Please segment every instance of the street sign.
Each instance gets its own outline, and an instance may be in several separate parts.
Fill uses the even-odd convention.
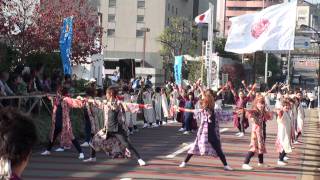
[[[210,41],[206,41],[205,56],[205,65],[206,69],[209,68],[209,62],[210,56],[211,52],[210,54],[211,50],[211,45]]]
[[[226,84],[228,81],[228,74],[222,73],[222,85]]]
[[[300,36],[295,36],[294,44],[294,48],[297,49],[309,49],[310,47],[310,37]]]

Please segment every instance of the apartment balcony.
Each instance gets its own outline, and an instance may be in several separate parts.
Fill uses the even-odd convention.
[[[252,11],[254,10],[249,11],[243,10],[227,10],[226,12],[226,16],[229,17],[233,17],[242,15],[247,14],[255,13],[258,11]]]
[[[260,8],[267,7],[272,5],[277,4],[277,2],[257,1],[233,1],[227,0],[226,5],[226,7],[248,7],[255,8],[253,7]]]

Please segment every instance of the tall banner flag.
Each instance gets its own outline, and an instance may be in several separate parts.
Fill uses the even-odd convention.
[[[59,43],[60,47],[60,54],[61,56],[64,73],[66,75],[71,75],[72,71],[70,59],[72,43],[73,29],[73,17],[68,17],[64,19],[62,28],[61,29],[60,39]]]
[[[202,14],[198,15],[195,19],[195,23],[197,24],[210,23],[211,15],[211,9],[210,7],[207,11]]]
[[[256,13],[243,15],[235,17],[230,19],[232,24],[229,33],[227,41],[225,47],[225,51],[233,52],[238,54],[251,53],[258,51],[271,51],[290,50],[294,50],[294,43],[296,20],[296,11],[297,3],[295,0],[294,2],[284,3],[276,5],[271,6],[261,11]]]
[[[177,85],[181,85],[182,83],[182,68],[183,56],[175,56],[175,60],[174,69],[175,82]]]

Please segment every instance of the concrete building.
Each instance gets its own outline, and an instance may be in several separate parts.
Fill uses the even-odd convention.
[[[145,58],[145,67],[152,68],[159,70],[158,76],[161,76],[162,64],[162,58],[160,55],[161,44],[159,43],[158,38],[168,24],[170,17],[178,16],[185,17],[191,20],[193,17],[193,0],[100,0],[100,4],[99,11],[101,15],[101,22],[105,32],[104,33],[102,39],[102,44],[104,48],[103,52],[105,61],[110,62],[115,62],[124,59],[134,59],[136,63],[136,68],[142,65],[141,61]]]
[[[310,2],[304,1],[299,1],[297,9],[297,27],[299,27],[303,24],[309,26],[310,26],[316,29],[319,29],[320,17],[319,18],[320,10],[317,5],[309,3]]]

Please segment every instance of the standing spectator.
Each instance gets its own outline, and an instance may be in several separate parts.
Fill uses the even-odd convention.
[[[151,81],[152,75],[148,75],[146,81],[146,85],[148,85],[150,87],[154,86],[153,85]]]
[[[37,138],[36,128],[34,124],[30,118],[22,114],[16,110],[12,108],[4,108],[0,110],[0,179],[11,180],[21,180],[21,176],[23,172],[27,165],[30,158],[32,149],[36,142]]]
[[[113,85],[117,84],[120,78],[120,73],[119,75],[118,71],[114,71],[113,75],[110,77],[111,81],[111,85]]]
[[[51,81],[48,75],[44,74],[43,77],[42,83],[43,91],[47,92],[51,92]]]
[[[314,108],[314,100],[316,99],[315,92],[313,91],[314,92],[310,91],[307,93],[307,97],[308,97],[310,102],[309,103],[309,109],[312,108]]]
[[[27,95],[27,87],[26,83],[25,83],[20,75],[14,75],[13,77],[12,88],[13,92],[18,95]]]
[[[8,85],[7,82],[9,78],[9,73],[7,72],[1,72],[0,75],[0,96],[11,96],[15,95],[14,93]]]

